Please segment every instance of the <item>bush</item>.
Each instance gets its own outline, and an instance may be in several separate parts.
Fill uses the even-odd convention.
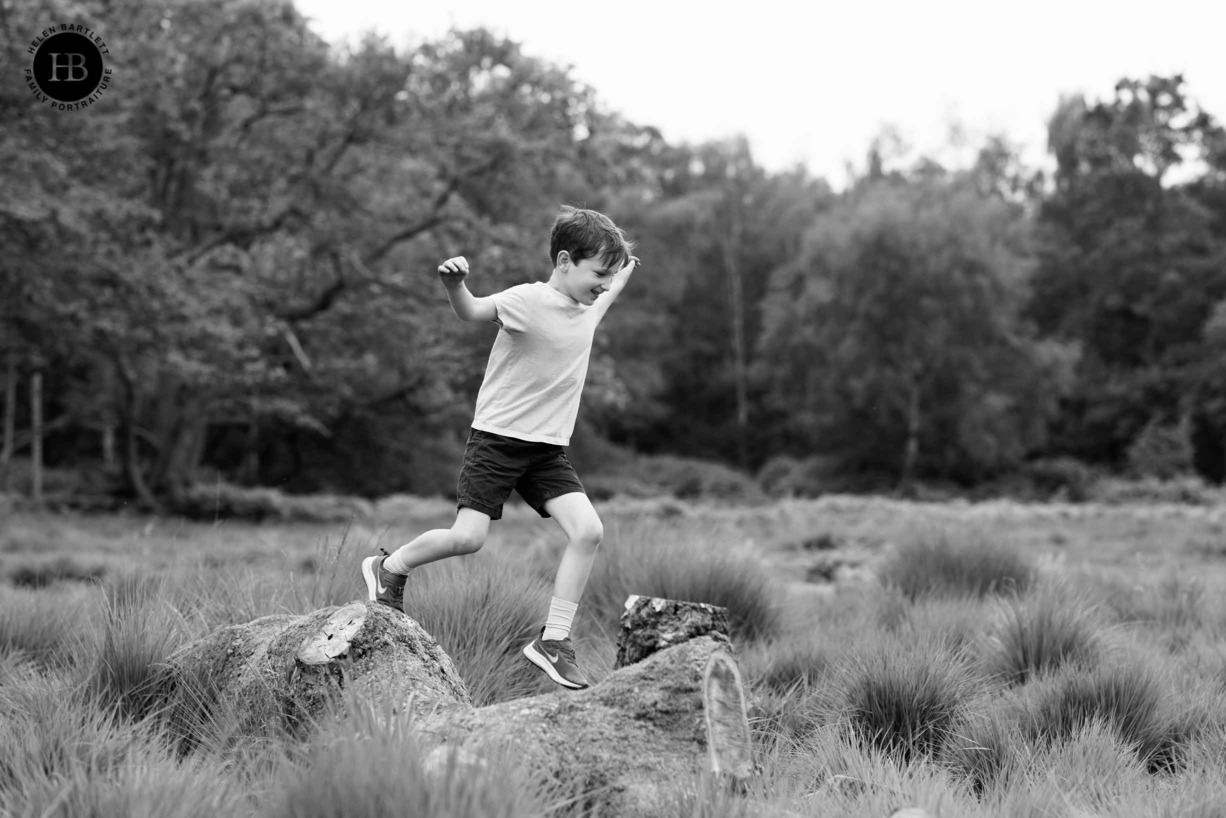
[[[241,487],[225,483],[195,484],[181,498],[174,511],[191,519],[209,520],[236,519],[258,521],[269,520],[303,522],[343,522],[359,518],[370,518],[373,509],[369,502],[357,497],[329,495],[289,495],[275,489]]]
[[[1097,478],[1095,471],[1088,465],[1076,459],[1067,457],[1037,459],[1026,463],[1020,468],[1020,476],[1034,494],[1040,499],[1062,499],[1072,502],[1083,502],[1088,500]]]
[[[1139,479],[1105,479],[1098,482],[1092,490],[1090,499],[1102,503],[1119,505],[1153,503],[1196,505],[1214,505],[1226,502],[1226,491],[1208,485],[1199,477],[1189,476],[1180,478],[1162,479],[1151,477]]]
[[[1166,480],[1192,474],[1194,470],[1194,449],[1191,438],[1191,426],[1185,417],[1177,423],[1162,423],[1155,420],[1147,424],[1133,441],[1126,452],[1130,476]]]
[[[956,535],[940,530],[917,533],[913,539],[900,545],[879,567],[878,577],[885,586],[898,589],[910,601],[927,596],[965,596],[982,597],[991,593],[1023,592],[1036,576],[1036,568],[1010,547],[987,541],[985,532],[963,531]]]
[[[758,484],[763,492],[772,497],[791,497],[814,498],[827,494],[848,493],[869,493],[889,490],[896,482],[896,477],[876,474],[849,474],[840,470],[837,460],[829,456],[817,455],[799,459],[788,455],[778,455],[768,460],[760,469],[757,476]]]
[[[718,462],[667,455],[650,455],[638,457],[628,465],[583,478],[585,487],[595,499],[607,499],[614,496],[641,498],[668,496],[683,499],[709,499],[745,503],[760,503],[764,498],[756,482],[750,477],[737,470]]]
[[[35,589],[43,588],[58,582],[79,582],[90,583],[103,577],[106,573],[106,567],[96,564],[83,564],[69,556],[61,556],[56,559],[20,564],[8,569],[8,576],[11,583],[19,587]]]

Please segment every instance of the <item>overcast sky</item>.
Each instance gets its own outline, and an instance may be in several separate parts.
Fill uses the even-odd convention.
[[[946,144],[951,123],[957,123],[974,143],[988,133],[1003,133],[1020,145],[1028,163],[1044,162],[1045,123],[1062,94],[1082,93],[1091,98],[1106,98],[1119,77],[1183,72],[1189,93],[1220,121],[1226,119],[1226,1],[1168,0],[1161,2],[1057,0],[1000,3],[987,0],[841,0],[815,3],[752,0],[726,4],[685,0],[621,0],[617,2],[510,2],[506,0],[407,1],[373,0],[295,0],[320,35],[336,43],[373,29],[400,46],[442,35],[451,27],[483,26],[521,43],[527,53],[571,68],[571,77],[593,87],[605,106],[640,124],[657,126],[670,142],[695,142],[745,133],[758,163],[774,171],[801,164],[840,187],[847,161],[860,166],[871,139],[887,125],[896,126],[913,147],[931,153]]]

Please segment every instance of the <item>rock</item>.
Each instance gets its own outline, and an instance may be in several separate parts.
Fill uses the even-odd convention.
[[[707,731],[704,709],[704,679],[713,660],[718,664],[721,683],[727,684],[727,639],[720,634],[708,634],[656,652],[640,662],[615,670],[597,685],[582,691],[560,691],[474,709],[445,711],[419,716],[414,723],[427,754],[442,746],[470,755],[510,747],[541,779],[559,782],[565,793],[598,792],[603,815],[654,817],[663,813],[674,788],[709,770]]]
[[[471,707],[469,695],[451,659],[415,621],[383,605],[358,601],[341,607],[328,607],[304,616],[276,615],[221,629],[176,651],[166,662],[162,689],[170,707],[220,708],[237,716],[236,728],[246,735],[267,735],[286,730],[301,734],[306,721],[317,715],[346,687],[374,693],[380,701],[392,696],[399,707],[415,711],[450,706]]]
[[[632,595],[627,600],[620,621],[615,668],[622,668],[640,661],[656,652],[698,637],[709,635],[731,650],[728,609],[707,604]]]

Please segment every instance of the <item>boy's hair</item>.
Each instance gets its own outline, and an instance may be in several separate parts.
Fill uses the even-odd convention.
[[[600,255],[602,264],[613,269],[619,269],[629,262],[633,247],[624,234],[608,217],[594,210],[563,206],[553,225],[550,240],[550,260],[556,267],[558,255],[561,251],[567,251],[572,261],[577,262]]]

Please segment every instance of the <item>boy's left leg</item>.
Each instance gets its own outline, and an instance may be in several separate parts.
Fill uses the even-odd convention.
[[[578,668],[569,634],[574,616],[583,593],[603,535],[603,526],[587,495],[582,492],[572,492],[546,500],[544,510],[557,521],[567,536],[567,545],[557,572],[548,618],[540,635],[523,650],[525,656],[544,671],[557,683],[573,689],[585,688],[590,683]]]

